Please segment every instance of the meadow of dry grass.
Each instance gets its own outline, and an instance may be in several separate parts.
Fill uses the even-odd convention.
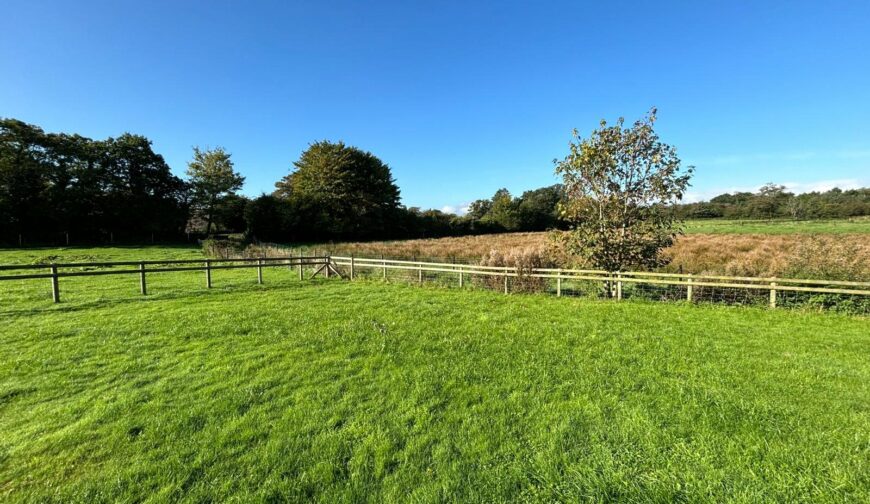
[[[870,235],[866,234],[690,234],[678,238],[676,244],[664,252],[671,261],[666,270],[696,273],[755,276],[770,276],[857,280],[870,281]],[[415,240],[335,244],[319,246],[321,250],[327,249],[333,254],[379,257],[455,260],[461,262],[477,262],[494,251],[502,253],[534,251],[552,255],[548,232],[532,233],[513,233]],[[556,257],[557,261],[565,262],[564,258]]]

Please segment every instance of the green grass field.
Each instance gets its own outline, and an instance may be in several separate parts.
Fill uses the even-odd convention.
[[[204,258],[201,249],[197,246],[188,246],[184,245],[172,246],[161,245],[157,246],[133,246],[87,247],[54,247],[14,249],[0,249],[0,264],[46,264],[52,262],[100,262],[175,259],[193,259]]]
[[[870,233],[870,218],[863,217],[848,219],[816,220],[797,221],[787,220],[740,220],[718,219],[692,220],[686,222],[685,231],[689,234],[809,234],[817,233],[824,234],[837,234]]]
[[[213,290],[204,289],[202,273],[165,273],[149,278],[149,297],[140,296],[135,275],[61,279],[62,304],[52,305],[47,279],[0,284],[0,502],[317,501],[321,502],[564,501],[867,502],[870,494],[870,323],[866,318],[761,309],[595,301],[370,282],[299,281],[291,270],[268,269],[261,287],[253,270],[215,271]],[[95,260],[198,257],[195,248],[0,251],[0,263],[29,262],[46,254],[65,260],[76,254]]]

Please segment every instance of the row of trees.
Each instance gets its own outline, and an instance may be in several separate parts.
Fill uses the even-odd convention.
[[[129,134],[103,140],[95,140],[77,135],[44,133],[40,128],[12,119],[2,119],[0,123],[0,237],[10,242],[22,233],[37,240],[46,239],[58,232],[67,232],[85,240],[100,240],[110,233],[119,238],[140,239],[152,236],[174,236],[184,229],[188,216],[187,184],[172,174],[163,157],[153,151],[149,140],[142,136]]]
[[[870,215],[870,188],[843,190],[836,188],[823,192],[813,192],[798,194],[788,192],[784,186],[770,183],[762,187],[756,193],[748,192],[727,193],[714,197],[709,201],[680,205],[678,210],[681,217],[692,219],[715,218],[750,219],[769,219],[780,218],[797,219],[843,218]]]
[[[636,223],[661,220],[667,207],[667,220],[683,218],[799,218],[844,217],[870,214],[870,189],[792,195],[781,186],[766,185],[757,193],[724,194],[704,203],[678,204],[691,172],[679,175],[679,161],[672,148],[660,142],[653,129],[655,112],[626,129],[621,120],[609,127],[605,122],[588,138],[571,143],[570,155],[555,166],[564,183],[525,192],[516,198],[506,189],[499,189],[491,198],[473,201],[464,216],[401,206],[399,190],[388,166],[371,153],[340,142],[321,141],[311,144],[295,163],[290,173],[277,182],[275,192],[251,199],[238,194],[245,180],[235,169],[230,153],[222,149],[194,149],[185,181],[172,174],[167,164],[144,136],[128,134],[99,141],[76,135],[46,133],[39,128],[13,119],[0,119],[0,239],[9,242],[22,233],[31,240],[56,240],[58,233],[71,233],[77,241],[121,240],[173,239],[190,230],[208,235],[214,232],[245,232],[249,238],[264,241],[296,242],[414,238],[515,231],[579,228],[604,217],[610,210],[623,213],[616,230],[620,235],[637,236]],[[596,232],[574,243],[575,248],[606,247],[615,239]],[[667,236],[660,236],[657,243],[667,243]]]
[[[505,189],[498,190],[491,199],[474,201],[466,215],[460,216],[439,211],[403,207],[400,203],[400,194],[388,166],[372,154],[340,142],[321,141],[311,145],[294,164],[294,170],[276,183],[276,191],[247,201],[232,194],[217,202],[216,216],[225,228],[240,230],[241,220],[250,238],[265,241],[307,241],[387,239],[451,236],[489,232],[545,230],[558,226],[557,207],[563,196],[562,186],[556,185],[526,192],[515,198]]]
[[[562,185],[556,185],[525,192],[521,197],[514,197],[505,189],[500,189],[492,198],[474,201],[465,215],[458,215],[434,209],[407,208],[397,204],[367,205],[372,200],[363,195],[350,195],[337,201],[329,201],[330,190],[320,194],[295,191],[288,194],[281,187],[287,179],[278,183],[279,189],[272,194],[265,194],[234,207],[237,212],[243,212],[244,227],[251,238],[263,241],[302,241],[428,238],[517,231],[542,231],[566,226],[558,217],[558,206],[563,194]],[[224,210],[224,222],[238,222],[240,214],[231,215]],[[359,210],[360,219],[353,219],[354,209]]]

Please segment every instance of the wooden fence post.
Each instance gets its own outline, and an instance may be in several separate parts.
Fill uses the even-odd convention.
[[[350,274],[350,281],[354,280],[355,276],[355,258],[353,254],[351,255]]]
[[[688,274],[687,277],[687,300],[689,303],[693,302],[693,293],[692,278],[692,274]]]
[[[263,284],[263,270],[262,268],[263,264],[263,260],[262,258],[258,258],[257,262],[257,266],[258,284]]]
[[[212,287],[211,274],[211,261],[207,259],[205,263],[206,281],[206,285],[207,289]]]
[[[140,291],[143,296],[147,294],[146,277],[145,270],[145,263],[141,261],[139,265],[140,279]]]
[[[383,279],[386,280],[387,278],[387,270],[386,261],[384,260],[384,256],[382,253],[381,255],[383,270]]]
[[[556,293],[557,297],[561,297],[562,289],[562,273],[561,269],[557,269],[557,280]]]
[[[423,280],[423,274],[422,263],[418,262],[418,283],[422,284]]]
[[[620,280],[622,279],[621,272],[617,272],[617,280],[616,287],[617,301],[622,300],[623,294],[623,282]]]
[[[770,285],[771,289],[770,290],[770,297],[769,302],[770,308],[776,308],[777,299],[776,282],[771,282]]]
[[[508,282],[508,276],[507,271],[505,271],[504,278],[504,294],[508,295],[507,294],[509,293]]]
[[[459,269],[459,287],[462,288],[463,288],[464,280],[463,276],[464,276],[463,268],[460,264]]]
[[[57,266],[52,263],[50,267],[52,276],[52,294],[54,303],[60,303],[59,287],[58,274]]]
[[[327,254],[325,261],[325,276],[327,279],[330,278],[330,258]]]

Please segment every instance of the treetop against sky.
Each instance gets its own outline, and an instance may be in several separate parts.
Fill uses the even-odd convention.
[[[773,2],[746,4],[552,2],[542,5],[519,2],[479,3],[337,2],[77,2],[12,0],[5,3],[0,25],[0,110],[5,117],[15,117],[52,131],[74,131],[93,138],[116,137],[127,131],[148,136],[178,176],[183,174],[193,146],[225,146],[246,179],[245,194],[269,192],[309,143],[329,138],[369,150],[391,166],[407,206],[458,208],[503,186],[515,193],[556,182],[551,160],[565,156],[573,127],[587,134],[602,118],[635,120],[654,105],[659,109],[658,129],[664,141],[676,146],[684,162],[698,167],[688,199],[705,199],[725,191],[752,190],[771,180],[797,191],[870,185],[870,145],[863,122],[870,112],[870,66],[865,55],[870,51],[870,5],[865,2]]]

